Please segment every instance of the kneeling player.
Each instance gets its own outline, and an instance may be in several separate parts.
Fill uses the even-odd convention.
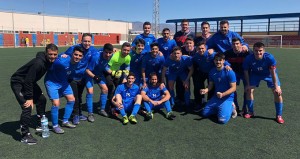
[[[151,73],[149,77],[150,79],[149,85],[142,90],[141,93],[142,97],[144,101],[144,105],[147,111],[147,113],[146,115],[148,119],[152,119],[153,117],[152,109],[159,109],[163,107],[166,108],[167,113],[166,118],[171,119],[175,116],[173,116],[171,107],[169,99],[170,99],[170,94],[168,90],[164,87],[162,90],[158,81],[158,77],[156,73],[154,72],[152,73]]]
[[[220,53],[217,53],[214,58],[214,62],[216,66],[216,67],[212,69],[209,73],[209,83],[208,88],[199,90],[201,94],[205,94],[209,91],[212,90],[213,86],[215,87],[215,93],[211,99],[208,102],[204,108],[202,114],[205,118],[211,115],[217,114],[218,119],[218,123],[225,124],[230,120],[233,109],[232,102],[233,104],[234,94],[235,90],[236,92],[236,78],[235,73],[231,70],[226,70],[224,65],[225,59],[225,55]]]
[[[63,121],[62,125],[69,128],[75,128],[76,126],[70,123],[69,119],[73,110],[73,107],[75,102],[75,98],[73,94],[72,88],[70,86],[68,82],[68,76],[71,76],[74,72],[77,65],[82,58],[83,56],[83,49],[79,47],[75,47],[71,58],[70,56],[66,57],[60,57],[54,61],[53,65],[51,67],[47,73],[45,77],[45,84],[47,91],[49,97],[52,102],[51,113],[52,118],[53,130],[55,133],[60,134],[64,133],[64,130],[59,127],[58,122],[59,110],[60,102],[59,98],[64,95],[67,100],[67,102],[65,108],[65,112],[63,117]]]
[[[119,85],[116,89],[114,97],[112,101],[112,103],[117,107],[115,108],[119,111],[123,118],[123,124],[126,125],[129,121],[134,124],[138,123],[137,122],[135,115],[136,116],[140,108],[142,98],[140,94],[139,88],[140,87],[135,84],[134,83],[135,79],[135,75],[133,73],[129,73],[129,75],[127,77],[127,82]],[[131,112],[131,114],[128,119],[128,117],[126,113]]]
[[[282,115],[283,102],[282,95],[282,91],[280,87],[280,83],[276,70],[276,61],[274,57],[274,56],[269,53],[265,52],[264,44],[260,42],[258,42],[254,44],[253,49],[254,54],[247,56],[245,60],[243,65],[245,77],[247,84],[247,101],[248,111],[250,111],[243,116],[246,118],[250,118],[254,116],[254,112],[253,107],[254,98],[253,91],[254,93],[254,88],[259,86],[259,82],[262,80],[266,81],[269,88],[272,88],[274,96],[274,99],[276,111],[276,121],[281,124],[285,123],[284,122]]]

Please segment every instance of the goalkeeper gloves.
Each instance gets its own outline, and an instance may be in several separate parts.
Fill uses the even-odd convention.
[[[129,74],[129,70],[123,70],[124,75],[127,77]]]
[[[96,75],[92,78],[98,83],[100,83],[101,79],[99,76]]]

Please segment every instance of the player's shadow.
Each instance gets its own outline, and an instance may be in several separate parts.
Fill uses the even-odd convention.
[[[199,121],[207,119],[215,123],[219,123],[218,119],[216,115],[211,115],[213,116],[205,117],[199,116],[199,118],[195,118],[194,120]]]
[[[256,116],[251,117],[255,119],[260,119],[271,120],[276,121],[276,119],[274,118],[267,117],[259,116],[258,116],[254,115]]]

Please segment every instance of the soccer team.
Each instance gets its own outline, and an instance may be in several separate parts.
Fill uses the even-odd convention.
[[[170,39],[170,30],[166,27],[162,32],[162,38],[156,39],[150,32],[152,24],[146,21],[143,25],[144,32],[136,37],[131,44],[127,42],[123,43],[119,51],[115,50],[112,44],[107,43],[99,50],[91,45],[92,35],[88,33],[83,34],[81,44],[72,46],[64,52],[59,54],[57,45],[48,44],[43,52],[38,52],[35,58],[17,70],[11,77],[11,87],[22,110],[20,119],[22,142],[31,145],[38,142],[31,134],[29,128],[33,106],[36,105],[37,115],[37,131],[41,131],[40,119],[45,113],[46,99],[37,83],[46,73],[44,81],[48,96],[52,103],[51,110],[51,119],[54,133],[63,134],[64,130],[58,125],[60,98],[64,96],[67,100],[61,126],[74,129],[81,121],[87,120],[91,122],[95,122],[93,103],[94,94],[93,86],[98,85],[101,91],[99,98],[98,114],[107,117],[116,117],[120,114],[122,122],[125,126],[128,122],[137,124],[136,114],[141,113],[148,120],[153,119],[153,111],[166,108],[165,118],[172,120],[175,116],[172,110],[183,110],[187,113],[197,112],[204,117],[216,115],[219,123],[225,124],[240,113],[245,118],[254,118],[254,89],[259,86],[261,80],[267,81],[267,86],[273,90],[276,113],[276,121],[281,124],[285,123],[282,117],[283,102],[279,79],[276,70],[276,61],[273,55],[265,51],[264,43],[259,42],[255,43],[252,51],[239,34],[229,30],[229,21],[220,21],[220,30],[212,36],[210,32],[210,26],[208,22],[201,22],[202,35],[198,37],[190,30],[188,20],[181,20],[181,30],[175,33],[174,39]],[[237,100],[236,85],[239,85],[241,79],[244,87],[244,99],[241,111]],[[86,104],[88,116],[82,114],[82,95],[86,87]],[[193,82],[194,104],[190,100],[191,77]],[[207,87],[205,81],[209,82]],[[206,99],[204,94],[208,94]],[[72,115],[72,123],[70,120]]]

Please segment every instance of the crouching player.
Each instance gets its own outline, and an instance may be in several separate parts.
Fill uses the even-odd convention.
[[[140,108],[141,103],[142,99],[140,92],[139,85],[138,87],[135,83],[134,85],[135,77],[135,76],[131,71],[127,77],[127,82],[119,85],[116,89],[114,97],[112,101],[112,103],[116,106],[116,110],[118,110],[122,116],[123,118],[123,124],[126,125],[129,121],[133,124],[136,124],[137,122],[135,115],[136,116]],[[128,119],[128,117],[126,113],[131,112],[131,114]]]
[[[283,124],[284,122],[282,115],[283,104],[282,91],[280,87],[280,83],[276,70],[276,61],[274,57],[274,56],[269,53],[265,52],[264,44],[260,42],[258,42],[254,44],[253,49],[254,54],[247,56],[243,64],[244,72],[245,77],[247,85],[246,90],[247,88],[247,101],[248,111],[250,111],[243,116],[246,118],[250,118],[254,116],[254,112],[253,108],[254,98],[253,91],[254,93],[254,88],[259,86],[259,82],[262,80],[266,81],[269,88],[272,88],[274,96],[274,99],[276,111],[276,120],[279,124]]]
[[[234,98],[234,93],[236,90],[236,78],[235,73],[231,70],[226,70],[225,66],[224,65],[225,59],[225,55],[220,53],[217,53],[214,58],[214,62],[216,67],[212,69],[209,73],[209,83],[208,88],[200,90],[200,94],[205,94],[212,90],[213,86],[215,87],[215,93],[205,106],[202,113],[203,117],[207,117],[211,115],[217,114],[218,120],[218,122],[222,124],[226,124],[230,119],[233,111],[233,107],[232,105]]]
[[[169,99],[170,99],[170,94],[168,90],[164,86],[161,90],[160,84],[158,82],[158,77],[156,73],[154,72],[150,74],[149,79],[150,77],[149,85],[142,90],[141,93],[144,103],[145,108],[147,111],[146,117],[149,119],[152,119],[153,117],[152,109],[160,109],[164,107],[165,108],[167,112],[166,117],[168,119],[172,119],[174,116],[172,112],[172,111]]]
[[[76,126],[70,123],[69,119],[72,113],[75,100],[72,89],[69,84],[68,81],[68,76],[71,76],[74,72],[77,67],[78,62],[79,63],[83,56],[83,49],[80,47],[75,47],[71,58],[70,56],[64,57],[60,57],[56,59],[51,67],[47,73],[45,77],[45,84],[47,92],[49,97],[52,102],[51,112],[53,128],[53,131],[58,134],[63,134],[64,130],[59,127],[58,122],[59,110],[60,102],[59,98],[64,95],[67,100],[67,103],[66,103],[62,126],[64,126],[70,128],[75,128]]]

